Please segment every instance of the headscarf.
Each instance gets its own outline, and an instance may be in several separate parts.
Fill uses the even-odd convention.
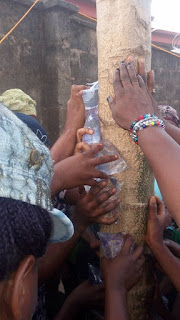
[[[20,89],[12,89],[5,91],[0,97],[0,102],[1,102],[5,105],[11,110],[15,112],[19,112],[28,115],[32,115],[36,116],[37,112],[36,111],[36,101],[31,98],[30,96],[25,93]]]
[[[46,131],[39,122],[38,120],[33,117],[30,116],[25,114],[16,112],[16,116],[22,121],[34,132],[41,142],[47,146],[49,149],[50,147],[50,141],[48,137],[48,135]]]
[[[173,107],[166,105],[159,105],[158,108],[162,117],[166,120],[168,120],[173,121],[176,126],[179,127],[180,121],[179,122],[179,117],[177,112]]]

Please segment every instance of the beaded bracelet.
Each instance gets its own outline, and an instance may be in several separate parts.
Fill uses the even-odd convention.
[[[144,128],[155,126],[159,126],[165,129],[165,127],[164,122],[155,115],[153,114],[146,114],[140,117],[135,121],[131,124],[129,131],[130,131],[130,135],[136,144],[138,144],[138,131],[141,130],[146,129]]]
[[[149,119],[150,117],[153,118],[157,118],[157,116],[153,114],[145,114],[145,115],[138,117],[138,119],[136,121],[132,122],[131,127],[130,125],[130,130],[133,129],[133,128],[137,122],[138,122],[145,119]]]

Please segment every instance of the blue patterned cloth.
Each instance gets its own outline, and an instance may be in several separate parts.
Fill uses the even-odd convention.
[[[20,200],[30,204],[39,206],[48,211],[52,220],[53,227],[50,242],[58,242],[65,241],[72,237],[74,230],[72,223],[63,212],[53,208],[51,197],[50,185],[53,175],[53,163],[49,149],[44,144],[28,126],[16,117],[17,116],[1,103],[0,104],[0,197],[10,198],[16,200]]]

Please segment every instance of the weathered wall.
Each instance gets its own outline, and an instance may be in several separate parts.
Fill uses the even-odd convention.
[[[42,29],[40,11],[37,9],[27,16],[25,21],[19,25],[19,26],[0,46],[0,93],[1,93],[10,88],[20,88],[33,97],[38,103],[39,109],[41,106],[41,99],[42,85],[41,70],[42,66],[41,53],[42,49],[41,32]],[[0,38],[2,38],[15,24],[22,16],[27,9],[27,6],[12,0],[0,0]]]
[[[58,132],[62,132],[65,119],[66,104],[70,94],[71,80],[70,57],[70,50],[71,46],[70,41],[70,18],[72,14],[76,12],[76,7],[66,4],[64,6],[58,5],[54,5],[52,1],[47,1],[46,8],[43,12],[43,88],[43,101],[41,118],[43,119],[43,123],[51,135],[51,139],[53,142],[57,138]]]
[[[170,105],[175,108],[176,108],[180,115],[180,59],[173,56],[167,53],[158,50],[153,48],[152,53],[152,67],[155,71],[156,88],[156,92],[155,97],[157,100],[159,104],[166,104]]]
[[[97,80],[98,75],[97,74],[97,53],[96,30],[96,25],[93,23],[85,21],[78,17],[72,17],[71,20],[71,79],[72,83],[83,84],[89,83]]]
[[[37,101],[38,111],[38,117],[48,131],[52,142],[56,139],[63,128],[65,117],[66,102],[69,96],[71,84],[74,83],[80,84],[95,81],[97,78],[97,51],[95,23],[85,19],[76,15],[77,7],[60,0],[41,0],[40,2],[17,28],[0,46],[0,94],[6,90],[12,88],[20,88],[30,95]],[[153,54],[152,65],[156,73],[156,97],[160,103],[167,103],[176,107],[180,112],[180,60],[168,54],[153,49]],[[0,37],[1,39],[25,12],[33,0],[0,0]]]
[[[97,80],[97,54],[95,30],[95,25],[73,16],[78,12],[78,7],[60,0],[41,0],[40,2],[18,27],[3,43],[0,47],[0,55],[1,59],[0,70],[0,94],[6,90],[12,88],[20,88],[33,97],[37,102],[38,117],[49,133],[52,143],[57,138],[60,132],[62,132],[65,119],[66,104],[70,94],[71,83],[85,83]],[[26,11],[32,0],[0,0],[0,39],[4,36]]]

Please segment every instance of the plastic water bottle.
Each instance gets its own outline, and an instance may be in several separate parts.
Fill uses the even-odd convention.
[[[96,82],[92,84],[91,88],[83,91],[83,98],[85,105],[86,115],[86,119],[84,127],[86,128],[90,128],[94,130],[94,134],[92,135],[84,135],[83,138],[83,142],[85,142],[89,144],[100,143],[101,139],[100,126],[100,122],[98,114],[98,82]]]
[[[86,84],[91,86],[90,89],[85,90],[83,91],[83,95],[82,95],[85,106],[85,110],[88,111],[89,111],[93,108],[98,106],[98,82],[98,81],[91,84]]]
[[[100,143],[101,141],[100,124],[100,122],[98,114],[95,112],[94,111],[96,110],[92,110],[92,112],[90,111],[88,112],[86,118],[85,125],[84,127],[93,129],[94,130],[94,134],[90,135],[87,134],[83,136],[83,142],[85,142],[89,144]]]
[[[94,134],[92,135],[88,135],[88,134],[83,136],[82,141],[87,143],[90,145],[96,143],[103,143],[103,148],[99,153],[95,155],[95,157],[99,157],[107,155],[112,155],[116,154],[120,158],[113,162],[102,164],[97,167],[97,169],[104,172],[109,175],[112,175],[123,171],[128,168],[126,163],[121,157],[118,151],[114,145],[108,140],[106,139],[102,139],[100,128],[100,120],[98,114],[98,82],[94,82],[96,83],[90,84],[91,88],[83,91],[83,98],[85,105],[86,115],[86,119],[84,127],[86,128],[90,128],[94,130]]]

